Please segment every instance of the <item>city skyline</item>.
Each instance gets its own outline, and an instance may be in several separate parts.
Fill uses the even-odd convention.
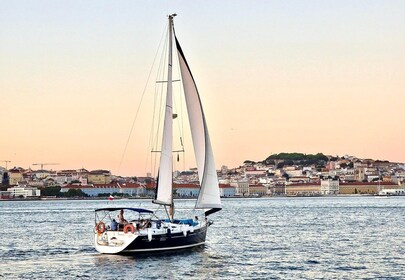
[[[322,153],[330,155],[346,155],[405,163],[403,112],[405,104],[405,52],[405,20],[402,15],[405,3],[398,1],[280,1],[276,2],[250,1],[198,2],[171,1],[159,8],[159,1],[85,1],[3,1],[0,13],[0,87],[2,131],[0,139],[0,160],[10,160],[12,165],[29,167],[34,163],[60,163],[52,169],[107,169],[118,175],[142,175],[151,170],[146,164],[149,131],[147,117],[151,111],[141,111],[124,157],[123,152],[159,41],[166,24],[165,15],[174,12],[179,14],[175,21],[176,30],[196,79],[206,114],[217,165],[238,166],[245,160],[261,161],[271,154],[283,152]],[[184,168],[195,167],[189,147]]]

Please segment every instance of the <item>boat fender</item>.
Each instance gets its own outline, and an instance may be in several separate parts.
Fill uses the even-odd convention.
[[[100,221],[101,222],[97,223],[96,228],[96,230],[99,235],[105,232],[105,223]]]
[[[130,232],[133,233],[135,232],[135,229],[133,225],[131,224],[126,224],[124,227],[124,233],[128,233],[128,231],[132,231]]]
[[[194,231],[194,226],[191,226],[190,232],[193,233]]]
[[[183,227],[183,234],[186,238],[187,234],[187,228],[185,227]]]
[[[169,227],[167,230],[167,234],[166,234],[168,238],[171,238],[171,230]]]
[[[152,229],[150,228],[147,229],[148,235],[148,240],[149,242],[152,241]]]

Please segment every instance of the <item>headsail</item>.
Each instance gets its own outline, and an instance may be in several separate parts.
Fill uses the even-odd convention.
[[[176,37],[175,37],[181,73],[191,130],[199,177],[201,188],[196,204],[197,209],[212,209],[206,212],[206,216],[222,209],[219,190],[218,181],[212,149],[210,139],[204,114],[199,94],[193,77],[180,45]]]

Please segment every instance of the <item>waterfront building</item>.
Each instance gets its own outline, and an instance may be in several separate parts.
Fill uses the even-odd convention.
[[[199,185],[197,184],[188,184],[184,183],[182,184],[174,184],[173,187],[173,191],[180,197],[197,197],[199,193],[200,189]]]
[[[173,185],[173,189],[178,196],[179,197],[198,197],[198,195],[200,191],[200,187],[198,183],[183,183],[181,184],[175,184]],[[219,184],[220,196],[223,197],[230,197],[235,196],[235,188],[233,187],[229,184]]]
[[[233,188],[230,184],[219,184],[220,196],[223,197],[231,197],[235,196],[236,191],[234,186]]]
[[[106,196],[116,194],[124,195],[129,196],[143,196],[147,195],[147,185],[138,183],[121,183],[113,182],[115,183],[103,184],[90,184],[86,185],[76,184],[69,184],[61,188],[61,193],[67,192],[71,189],[79,189],[89,196],[95,197],[102,195]]]
[[[0,199],[9,199],[13,198],[12,196],[12,192],[8,191],[0,191]]]
[[[380,190],[387,189],[393,189],[400,188],[400,186],[390,182],[353,182],[349,183],[340,183],[339,186],[339,193],[342,194],[366,194],[373,195],[377,194]]]
[[[15,198],[24,197],[22,198],[33,197],[39,197],[40,195],[40,190],[36,188],[31,187],[19,186],[14,186],[16,187],[11,187],[6,190],[9,192],[10,192],[10,196]]]
[[[271,195],[285,195],[285,184],[281,184],[275,183],[268,187],[268,194]]]
[[[252,196],[263,196],[267,194],[267,189],[264,185],[260,184],[251,184],[253,185],[249,185],[249,195]]]
[[[316,196],[321,195],[321,186],[319,181],[315,183],[294,184],[286,185],[285,188],[285,194],[288,196]]]
[[[248,196],[250,195],[249,190],[249,181],[246,179],[238,179],[240,180],[235,180],[231,181],[230,185],[236,189],[236,196]]]
[[[325,179],[321,180],[321,194],[324,195],[334,195],[339,194],[339,180],[329,179]]]
[[[111,194],[120,192],[119,191],[118,186],[117,186],[113,184],[92,184],[84,185],[73,183],[75,184],[68,184],[64,186],[61,187],[61,193],[63,193],[67,192],[71,189],[75,189],[80,190],[84,193],[89,196],[95,196]]]

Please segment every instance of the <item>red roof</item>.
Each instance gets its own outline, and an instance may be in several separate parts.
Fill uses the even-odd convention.
[[[320,185],[320,181],[316,181],[318,182],[307,183],[291,184],[287,185],[288,187],[292,186],[297,187],[303,186],[301,187],[308,186]]]
[[[341,186],[346,186],[355,185],[359,186],[370,185],[377,185],[375,186],[381,185],[388,186],[392,185],[396,185],[395,183],[389,182],[353,182],[351,183],[340,183]]]
[[[200,188],[199,184],[173,184],[173,188]]]
[[[219,188],[235,188],[233,187],[229,184],[219,184]]]

